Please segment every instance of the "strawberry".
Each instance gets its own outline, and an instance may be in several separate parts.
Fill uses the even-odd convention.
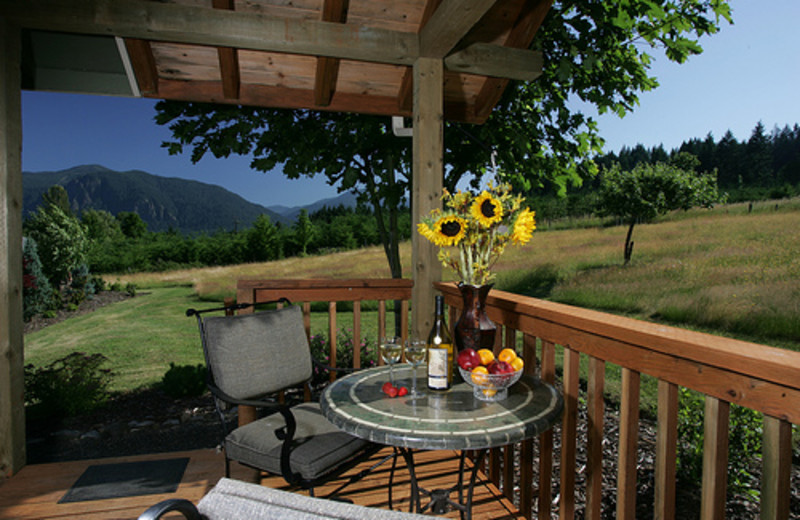
[[[389,397],[392,398],[396,397],[398,394],[398,389],[392,386],[388,389],[388,392],[386,392]]]
[[[405,387],[399,387],[398,390],[397,395],[400,396],[404,396],[408,394],[408,389]]]
[[[382,389],[383,393],[389,395],[391,389],[395,389],[396,390],[392,383],[387,381],[383,384]]]

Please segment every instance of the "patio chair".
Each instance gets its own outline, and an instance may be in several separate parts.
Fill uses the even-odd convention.
[[[213,489],[200,500],[197,506],[185,499],[167,499],[152,506],[139,516],[139,520],[158,520],[170,513],[180,512],[186,520],[222,520],[226,519],[257,520],[309,520],[313,519],[326,520],[430,520],[430,516],[362,506],[321,499],[223,478],[216,485]]]
[[[233,316],[213,316],[202,318],[203,314],[214,311],[241,309],[249,304],[203,310],[188,309],[185,314],[197,317],[208,373],[208,386],[212,393],[223,426],[225,465],[225,476],[230,477],[230,460],[259,470],[281,475],[289,484],[307,489],[313,497],[313,488],[341,474],[379,450],[379,446],[341,431],[322,415],[318,402],[304,402],[293,406],[281,402],[275,397],[279,391],[298,387],[311,380],[314,362],[304,326],[302,311],[299,307],[290,305],[283,308]],[[249,405],[258,409],[262,418],[228,431],[224,412],[229,406]],[[346,485],[363,477],[369,470],[356,475],[331,494],[335,494]]]

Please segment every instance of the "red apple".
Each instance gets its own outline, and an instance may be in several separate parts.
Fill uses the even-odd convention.
[[[513,367],[508,363],[504,361],[495,361],[489,365],[488,369],[490,374],[502,374],[513,373],[514,371]]]
[[[471,348],[467,348],[459,352],[457,359],[459,366],[463,369],[467,371],[472,371],[476,367],[481,365],[481,360],[478,352]]]

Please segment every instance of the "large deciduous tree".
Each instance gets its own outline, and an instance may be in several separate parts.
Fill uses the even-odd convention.
[[[628,227],[624,249],[624,263],[628,264],[631,258],[634,244],[632,237],[635,224],[653,221],[658,216],[676,210],[687,210],[693,207],[711,207],[720,200],[717,184],[716,172],[698,174],[693,169],[700,163],[693,155],[679,152],[669,163],[640,163],[631,170],[622,170],[617,163],[602,173],[598,212],[602,215],[619,217]]]
[[[89,246],[89,241],[84,226],[72,215],[66,213],[59,204],[49,203],[40,206],[34,214],[25,224],[26,235],[34,239],[37,243],[43,271],[53,286],[58,287],[64,282],[69,280],[71,271],[77,268],[85,262]]]
[[[639,93],[655,88],[658,82],[647,73],[653,54],[663,51],[670,60],[681,62],[702,51],[698,37],[718,32],[721,19],[731,20],[726,0],[620,0],[613,2],[597,0],[556,1],[531,46],[543,52],[545,65],[542,77],[530,83],[511,82],[497,107],[484,125],[472,126],[449,122],[445,131],[445,187],[452,191],[466,173],[472,174],[473,187],[478,185],[494,154],[502,176],[521,190],[554,189],[562,193],[598,172],[592,158],[603,148],[596,122],[573,107],[576,98],[595,106],[601,114],[609,110],[621,116],[635,108]],[[210,151],[216,157],[253,154],[252,168],[265,173],[280,165],[288,178],[323,174],[342,191],[351,190],[373,209],[392,276],[402,277],[399,254],[398,214],[409,192],[411,160],[410,140],[394,137],[386,117],[171,102],[157,103],[157,124],[169,125],[175,140],[165,144],[172,154],[190,146],[193,163]]]

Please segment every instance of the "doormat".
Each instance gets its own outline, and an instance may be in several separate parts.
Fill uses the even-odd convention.
[[[58,503],[68,503],[155,494],[174,493],[178,488],[189,460],[188,458],[181,458],[123,463],[119,463],[89,466],[62,498]]]

